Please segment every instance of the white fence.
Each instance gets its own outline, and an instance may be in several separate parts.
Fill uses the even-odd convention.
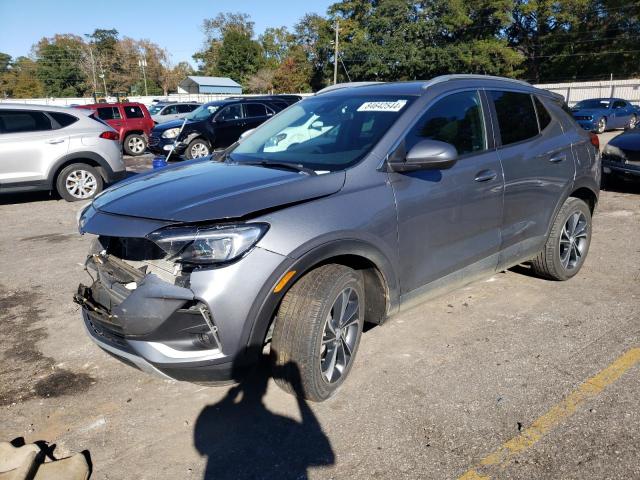
[[[590,98],[603,98],[616,97],[625,99],[640,106],[640,79],[623,80],[542,84],[536,85],[537,87],[549,90],[563,95],[568,104],[572,106],[579,101]],[[129,101],[142,103],[149,106],[154,99],[177,101],[189,101],[206,102],[223,99],[236,95],[224,94],[219,95],[209,94],[175,94],[153,96],[128,96]],[[79,105],[93,103],[93,98],[48,98],[26,99],[12,99],[0,100],[0,102],[11,102],[16,103],[60,106]],[[108,101],[116,101],[116,97],[109,97]],[[241,95],[248,97],[253,95]],[[299,94],[305,96],[310,94]]]
[[[125,97],[131,102],[137,102],[142,103],[148,106],[155,100],[172,101],[184,102],[187,101],[193,101],[202,103],[220,100],[235,96],[249,97],[261,95],[254,95],[246,94],[242,95],[222,94],[177,94],[149,96],[131,96]],[[0,103],[15,103],[35,105],[65,106],[82,105],[90,104],[94,103],[94,99],[90,97],[81,97],[55,98],[51,97],[49,98],[17,99],[6,99],[0,100]],[[110,96],[106,98],[110,102],[117,102],[116,97]],[[307,96],[311,94],[297,94],[295,95]]]
[[[566,102],[571,106],[582,100],[592,98],[608,98],[613,97],[625,99],[636,105],[640,105],[640,79],[630,79],[626,80],[601,81],[587,82],[581,82],[550,84],[542,84],[536,85],[537,87],[555,92],[564,96]]]

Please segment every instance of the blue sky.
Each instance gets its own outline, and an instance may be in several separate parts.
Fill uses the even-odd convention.
[[[241,12],[250,14],[255,24],[256,34],[260,33],[267,27],[284,25],[290,27],[306,13],[326,14],[326,8],[336,0],[312,0],[308,1],[292,0],[269,1],[251,0],[153,0],[0,0],[0,51],[15,57],[29,54],[32,45],[41,38],[59,33],[71,33],[79,35],[92,32],[96,28],[116,28],[122,36],[127,36],[137,39],[147,38],[170,51],[172,62],[185,60],[193,63],[191,55],[201,47],[204,38],[201,28],[203,18],[213,17],[222,12]]]

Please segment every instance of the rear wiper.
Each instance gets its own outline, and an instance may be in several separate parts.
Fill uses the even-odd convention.
[[[318,174],[312,169],[302,166],[304,165],[286,162],[282,162],[270,161],[263,160],[261,161],[252,161],[248,162],[246,161],[238,162],[239,165],[244,165],[261,166],[267,168],[285,168],[296,171],[301,172],[313,176]]]

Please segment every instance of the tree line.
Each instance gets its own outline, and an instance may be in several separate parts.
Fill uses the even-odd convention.
[[[640,2],[624,0],[344,0],[331,4],[326,15],[306,14],[292,27],[270,27],[257,36],[250,15],[243,13],[222,13],[203,21],[204,42],[202,48],[194,53],[195,73],[188,63],[170,64],[168,52],[150,41],[119,37],[117,30],[100,29],[84,37],[68,34],[41,39],[34,47],[30,56],[13,59],[0,52],[0,92],[12,97],[78,96],[97,91],[143,94],[144,90],[141,60],[146,61],[147,92],[152,95],[174,92],[179,81],[191,73],[229,77],[241,83],[247,92],[311,92],[332,83],[336,62],[338,81],[382,81],[424,79],[446,73],[478,73],[525,79],[533,83],[630,77],[640,74]],[[339,54],[335,55],[336,29],[338,36]]]

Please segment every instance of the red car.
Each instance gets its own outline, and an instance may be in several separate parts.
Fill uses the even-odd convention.
[[[125,103],[103,103],[78,106],[78,108],[92,109],[97,112],[97,117],[107,123],[119,133],[122,140],[123,149],[126,154],[134,156],[140,155],[144,153],[146,149],[149,135],[154,123],[149,112],[144,104],[133,102],[127,102]]]

